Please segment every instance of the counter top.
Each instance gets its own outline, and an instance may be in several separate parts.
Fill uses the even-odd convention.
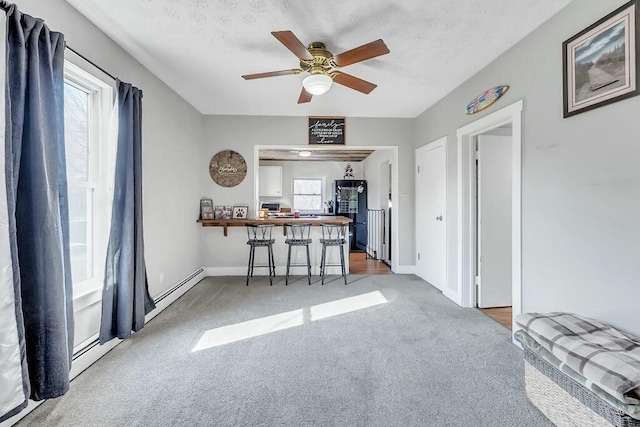
[[[290,223],[308,223],[314,226],[318,226],[322,224],[346,225],[352,222],[352,219],[341,216],[328,216],[318,215],[320,216],[296,218],[262,218],[240,219],[234,219],[196,220],[204,227],[223,227],[224,235],[227,236],[227,227],[243,227],[248,224],[272,224],[275,226],[283,226]]]

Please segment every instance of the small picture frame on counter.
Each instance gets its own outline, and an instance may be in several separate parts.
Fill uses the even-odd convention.
[[[212,199],[204,198],[200,200],[200,217],[202,220],[215,219],[215,216],[213,203]]]
[[[248,213],[248,206],[234,206],[233,209],[233,219],[247,219]]]
[[[216,204],[214,213],[215,219],[231,219],[232,215],[233,207],[228,205],[217,205]]]

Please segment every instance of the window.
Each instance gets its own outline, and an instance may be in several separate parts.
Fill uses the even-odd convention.
[[[322,212],[323,208],[322,194],[323,194],[323,179],[301,178],[293,178],[293,209],[296,210],[306,212]]]
[[[110,86],[70,63],[65,62],[64,102],[65,144],[69,205],[70,254],[74,297],[74,309],[76,313],[99,301],[104,277],[104,267],[109,230],[110,212],[112,199],[109,194],[109,179],[113,180],[113,164],[112,157],[115,152],[115,144],[110,144],[108,136],[113,90]],[[97,332],[95,325],[91,325],[91,331],[86,330],[84,323],[77,328],[75,341],[77,345]]]
[[[96,183],[89,179],[90,151],[89,125],[90,103],[91,94],[69,82],[65,82],[64,94],[65,98],[65,137],[69,199],[70,245],[72,268],[72,275],[74,282],[81,282],[93,277],[93,224],[94,196],[96,188]]]

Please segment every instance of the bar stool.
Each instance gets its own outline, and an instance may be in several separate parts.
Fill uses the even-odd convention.
[[[338,266],[338,264],[326,264],[326,253],[327,247],[334,246],[339,246],[341,263],[340,264],[345,285],[347,285],[347,281],[345,265],[344,248],[346,241],[344,237],[344,225],[325,224],[321,224],[322,232],[322,239],[319,240],[322,245],[322,250],[320,270],[320,275],[322,279],[321,284],[324,285],[325,269],[328,266]]]
[[[246,227],[248,238],[247,244],[250,245],[250,250],[246,282],[246,286],[248,286],[250,277],[253,277],[253,269],[257,267],[264,267],[269,268],[269,278],[270,284],[272,287],[272,277],[275,277],[275,266],[273,254],[273,244],[276,240],[271,238],[272,232],[273,224],[262,224],[258,225],[254,224],[246,224]],[[254,265],[256,247],[266,247],[268,250],[268,265]]]
[[[306,266],[307,268],[308,284],[311,285],[311,263],[309,247],[312,241],[310,237],[311,224],[307,223],[300,224],[296,223],[296,224],[289,223],[284,225],[285,227],[287,238],[285,242],[288,246],[285,286],[288,285],[288,281],[290,269],[291,266]],[[306,248],[307,262],[306,264],[291,264],[291,255],[293,246],[304,247]]]

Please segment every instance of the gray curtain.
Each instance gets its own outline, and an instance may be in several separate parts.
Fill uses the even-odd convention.
[[[74,333],[69,243],[69,227],[64,136],[64,73],[64,35],[50,31],[43,21],[21,13],[12,4],[7,13],[6,126],[5,167],[11,252],[13,264],[16,314],[24,361],[28,367],[29,384],[25,384],[25,392],[34,400],[58,397],[68,391]]]
[[[144,327],[145,314],[154,309],[155,305],[149,294],[144,255],[142,200],[142,90],[117,80],[118,126],[118,138],[116,159],[114,195],[110,235],[107,253],[103,294],[100,342],[104,343],[116,337],[123,339],[129,337],[133,331],[138,331]]]

